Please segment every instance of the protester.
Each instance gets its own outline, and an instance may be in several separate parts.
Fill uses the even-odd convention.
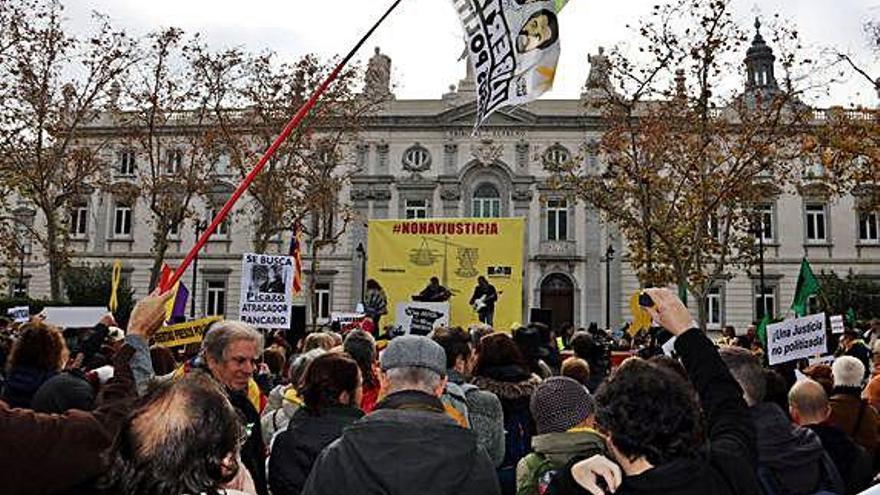
[[[377,402],[380,390],[377,368],[378,353],[375,340],[371,334],[361,330],[353,330],[346,337],[343,344],[344,351],[356,361],[360,369],[363,383],[362,399],[359,405],[363,412],[368,413],[374,409]]]
[[[843,356],[836,359],[832,366],[832,374],[834,382],[834,387],[830,400],[832,412],[831,419],[832,423],[844,431],[859,445],[866,449],[871,456],[875,456],[880,439],[878,429],[880,425],[880,417],[875,409],[869,405],[861,396],[862,390],[861,385],[864,374],[864,368],[860,360],[851,356]]]
[[[500,400],[493,393],[479,389],[476,385],[467,383],[472,373],[476,360],[468,333],[458,327],[442,327],[435,330],[430,337],[444,349],[446,357],[447,386],[441,399],[445,404],[450,403],[458,410],[463,412],[469,426],[476,434],[479,445],[485,449],[494,466],[499,466],[504,458],[504,432],[503,413]]]
[[[261,425],[264,444],[269,446],[276,433],[287,429],[289,423],[294,414],[304,403],[300,391],[302,378],[309,364],[316,358],[327,352],[321,348],[317,348],[295,357],[288,371],[288,384],[276,386],[270,393],[267,404],[261,415]]]
[[[517,495],[542,495],[549,492],[559,483],[556,479],[559,471],[575,459],[584,459],[599,454],[606,454],[605,440],[592,428],[594,421],[595,403],[591,395],[584,385],[566,377],[551,377],[539,385],[530,401],[530,410],[535,420],[537,435],[532,438],[532,452],[519,461],[517,468]]]
[[[827,396],[831,396],[834,387],[832,375],[832,367],[826,364],[816,364],[805,368],[802,372],[803,374],[821,385],[825,391]]]
[[[0,398],[14,408],[30,408],[32,398],[42,384],[55,375],[64,367],[69,358],[69,351],[60,331],[56,328],[39,321],[33,321],[22,326],[20,336],[13,345],[7,365],[7,378]]]
[[[295,412],[287,429],[279,433],[273,443],[268,465],[269,486],[273,495],[299,495],[316,459],[325,447],[341,436],[343,429],[364,415],[358,407],[361,399],[362,387],[361,373],[358,363],[343,354],[331,353],[316,357],[308,367],[303,378],[302,392],[305,405]]]
[[[313,332],[308,334],[303,341],[302,353],[306,353],[316,348],[321,348],[327,352],[335,346],[335,340],[333,336],[325,332]]]
[[[165,346],[153,345],[150,349],[150,358],[155,375],[162,376],[172,373],[177,367],[173,352]]]
[[[844,482],[847,494],[858,493],[869,486],[872,476],[872,459],[864,449],[859,446],[840,429],[829,422],[831,410],[823,385],[808,379],[797,382],[789,393],[789,409],[792,420],[797,424],[811,430],[819,437],[824,448],[835,465]]]
[[[324,450],[314,465],[302,493],[306,495],[320,494],[381,493],[389,495],[416,494],[499,494],[498,484],[492,465],[484,449],[480,448],[473,432],[459,426],[445,414],[440,398],[445,388],[446,358],[442,347],[424,336],[402,336],[392,340],[380,357],[380,379],[386,395],[373,412],[345,429],[341,437]]]
[[[732,346],[736,345],[737,341],[737,337],[735,329],[732,325],[727,325],[722,329],[722,334],[718,341],[717,340],[717,345],[722,346]]]
[[[263,345],[262,335],[252,327],[242,322],[227,320],[213,325],[203,337],[201,354],[195,359],[185,364],[177,374],[182,375],[191,372],[208,374],[224,386],[230,402],[243,418],[247,434],[241,449],[242,461],[253,479],[258,495],[268,495],[265,472],[265,459],[266,449],[263,441],[260,417],[260,413],[266,403],[253,377]]]
[[[571,378],[585,386],[588,385],[590,377],[590,371],[589,364],[583,359],[575,357],[572,357],[562,362],[561,375]]]
[[[520,351],[527,361],[530,371],[543,379],[553,376],[553,371],[545,360],[549,358],[550,354],[547,348],[542,341],[539,329],[535,327],[521,327],[513,332],[513,338]]]
[[[871,374],[871,378],[864,390],[863,396],[874,409],[880,412],[880,342],[874,344],[872,351],[873,369]]]
[[[671,291],[663,289],[648,289],[648,293],[655,304],[647,309],[652,318],[677,337],[675,348],[699,397],[698,405],[687,382],[675,373],[640,359],[628,359],[603,385],[597,395],[597,423],[608,439],[608,446],[617,464],[602,456],[595,456],[574,465],[570,472],[577,484],[595,495],[602,495],[605,491],[597,485],[599,477],[614,494],[760,494],[754,469],[756,459],[755,434],[742,391],[721,360],[713,343],[696,326],[686,308]],[[701,427],[701,406],[706,418],[705,432]]]
[[[870,361],[871,357],[871,350],[864,341],[856,330],[848,327],[844,332],[843,337],[840,342],[840,350],[843,356],[850,356],[856,358],[862,363],[864,372],[864,379],[868,378],[871,367]]]
[[[603,346],[595,337],[587,332],[579,332],[575,333],[571,341],[571,345],[576,357],[583,359],[589,364],[591,375],[588,384],[588,389],[593,393],[597,392],[598,387],[605,379],[610,371],[610,364],[608,361],[608,349]]]
[[[240,468],[238,460],[239,439],[244,435],[244,429],[235,410],[229,402],[219,384],[203,375],[193,374],[180,380],[165,382],[148,395],[127,419],[109,455],[111,468],[99,486],[107,494],[182,494],[215,493],[234,479]]]
[[[385,292],[379,283],[373,279],[366,280],[366,291],[364,295],[364,311],[367,316],[371,318],[377,330],[381,328],[380,324],[382,316],[388,313],[387,306],[387,297]],[[373,336],[378,337],[375,333]]]
[[[106,467],[103,454],[112,444],[136,395],[135,381],[130,364],[137,357],[149,360],[147,342],[165,320],[164,306],[173,294],[169,292],[164,295],[151,295],[138,302],[131,314],[124,346],[113,358],[114,376],[102,390],[93,413],[73,410],[61,415],[36,413],[25,409],[11,409],[5,402],[0,401],[0,463],[4,469],[1,486],[4,493],[23,495],[67,492],[73,493],[103,473]],[[91,493],[90,489],[81,489],[80,493]]]
[[[530,372],[529,366],[513,339],[506,334],[496,333],[484,337],[480,342],[477,361],[474,372],[473,384],[480,388],[496,395],[500,400],[503,412],[505,439],[505,455],[498,472],[502,493],[507,494],[515,493],[516,488],[516,466],[520,459],[530,452],[532,437],[535,433],[535,427],[529,408],[529,400],[541,381],[540,377]]]
[[[76,409],[84,411],[93,410],[96,397],[96,386],[91,383],[85,373],[79,369],[72,369],[57,374],[42,384],[34,396],[32,402],[32,408],[37,412],[61,414],[71,409]],[[98,381],[99,377],[95,376],[94,380]]]
[[[839,494],[843,489],[843,482],[815,433],[791,423],[786,413],[778,404],[766,401],[767,376],[757,359],[750,351],[737,347],[723,347],[719,353],[730,371],[742,388],[744,398],[749,407],[749,412],[757,433],[758,461],[758,476],[765,490],[771,495],[784,493],[795,494],[809,494],[825,489]]]

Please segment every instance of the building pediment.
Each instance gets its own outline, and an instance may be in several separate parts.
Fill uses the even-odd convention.
[[[538,121],[538,116],[520,107],[518,108],[507,108],[501,109],[492,114],[481,127],[501,126],[534,124]],[[441,124],[450,125],[460,125],[473,126],[476,120],[476,105],[474,101],[469,102],[446,111],[442,113],[438,116],[438,120]]]

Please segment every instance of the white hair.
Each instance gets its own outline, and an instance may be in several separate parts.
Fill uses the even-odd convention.
[[[388,381],[388,394],[405,390],[416,390],[432,394],[442,382],[442,377],[434,371],[425,368],[417,367],[400,367],[384,371]]]
[[[227,347],[234,342],[242,340],[250,341],[255,343],[259,353],[262,353],[263,347],[263,335],[253,327],[240,321],[229,320],[225,320],[216,323],[210,327],[204,336],[202,343],[202,349],[206,357],[210,357],[216,361],[224,361]]]
[[[865,368],[864,364],[855,357],[847,356],[842,356],[834,360],[832,368],[832,376],[835,387],[860,387],[864,378]]]

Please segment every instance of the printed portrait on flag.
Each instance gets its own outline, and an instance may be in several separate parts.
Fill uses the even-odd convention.
[[[566,4],[564,0],[453,0],[453,4],[459,14],[465,33],[466,53],[473,68],[477,87],[477,112],[476,127],[483,123],[492,113],[500,108],[528,103],[552,88],[560,52],[558,12]]]

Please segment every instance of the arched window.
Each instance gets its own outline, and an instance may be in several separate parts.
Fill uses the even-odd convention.
[[[473,216],[479,218],[496,218],[501,216],[501,199],[498,190],[491,184],[485,183],[476,188],[473,196],[472,209]]]

